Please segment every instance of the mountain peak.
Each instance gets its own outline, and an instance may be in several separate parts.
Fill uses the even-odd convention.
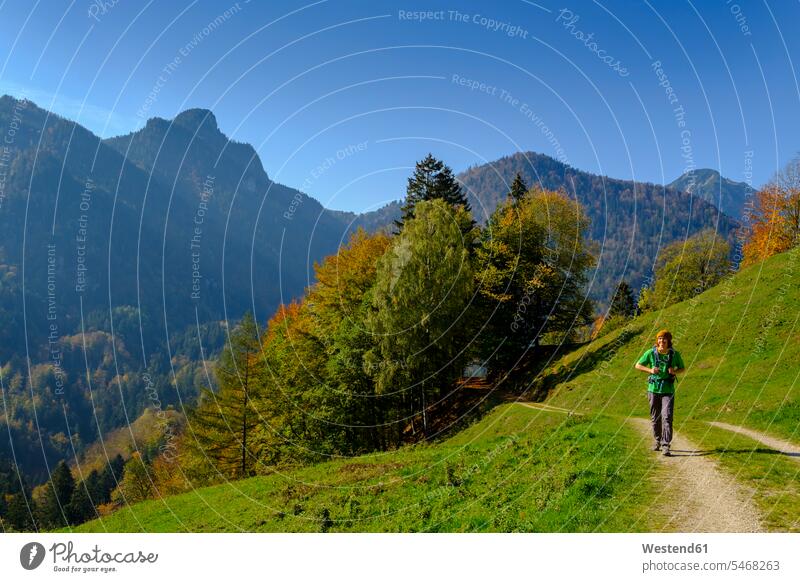
[[[716,206],[725,213],[737,219],[741,219],[746,198],[755,191],[750,185],[744,182],[737,182],[724,177],[716,169],[703,168],[687,171],[667,186],[680,191],[689,192]]]
[[[210,110],[199,108],[194,108],[183,111],[174,118],[173,123],[193,132],[199,133],[201,130],[217,132],[219,131],[216,118]]]
[[[697,168],[699,169],[690,170],[684,173],[669,185],[675,188],[689,192],[706,185],[711,186],[717,185],[721,179],[721,175],[717,170],[708,168]]]

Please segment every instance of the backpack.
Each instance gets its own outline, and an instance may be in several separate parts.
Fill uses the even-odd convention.
[[[653,384],[657,384],[660,390],[664,384],[674,384],[676,376],[670,373],[669,378],[660,378],[659,375],[651,374],[648,378],[648,383]],[[667,370],[672,367],[674,351],[671,347],[667,353],[667,359],[666,368]],[[658,353],[657,346],[653,346],[652,350],[654,362],[661,368],[659,361],[660,354]]]

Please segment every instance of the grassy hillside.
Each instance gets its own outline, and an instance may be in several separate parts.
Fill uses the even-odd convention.
[[[716,461],[725,473],[747,488],[768,529],[800,532],[800,459],[779,454],[754,440],[710,426],[708,421],[719,421],[749,428],[797,444],[800,437],[800,248],[746,269],[716,287],[690,301],[635,319],[631,324],[561,358],[532,382],[532,391],[538,394],[549,393],[548,404],[613,417],[647,417],[646,374],[632,368],[639,356],[654,343],[655,332],[666,327],[673,331],[676,349],[681,352],[688,369],[677,384],[674,430],[692,440],[703,454]]]
[[[364,456],[206,488],[125,508],[110,516],[80,526],[77,531],[529,531],[659,531],[670,526],[662,508],[680,506],[670,501],[670,487],[661,492],[669,465],[657,462],[646,438],[625,421],[628,416],[647,418],[646,375],[633,369],[634,361],[652,345],[657,329],[670,328],[689,370],[679,381],[675,427],[725,472],[750,492],[768,530],[800,531],[800,463],[749,439],[708,425],[713,420],[737,424],[797,442],[800,410],[797,386],[800,357],[800,248],[743,271],[695,299],[635,319],[630,324],[564,356],[532,380],[531,394],[549,394],[547,405],[576,411],[573,415],[533,408],[525,403],[501,403],[477,423],[446,440],[413,446],[394,452]]]
[[[415,531],[644,531],[652,527],[646,473],[649,467],[640,437],[609,418],[586,418],[532,409],[523,404],[509,403],[497,406],[478,423],[446,441],[413,446],[398,451],[330,462],[297,470],[200,489],[182,495],[141,503],[79,527],[76,531],[151,531],[279,531],[283,532],[366,531],[410,532]]]
[[[653,345],[656,332],[665,327],[673,332],[675,349],[680,350],[688,370],[678,381],[676,401],[676,427],[689,420],[721,421],[752,428],[791,440],[800,438],[800,325],[800,252],[799,248],[746,269],[694,299],[635,319],[626,328],[617,330],[562,358],[533,382],[535,390],[551,389],[549,404],[585,412],[647,416],[646,374],[632,368],[638,357]]]

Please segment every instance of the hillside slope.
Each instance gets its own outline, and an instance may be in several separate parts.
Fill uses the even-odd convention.
[[[692,446],[681,455],[709,460],[745,490],[744,496],[757,505],[764,528],[779,531],[800,531],[800,459],[796,452],[800,443],[800,365],[800,248],[747,269],[694,299],[633,320],[628,327],[616,331],[560,359],[532,382],[531,391],[540,394],[550,393],[548,404],[576,411],[588,411],[622,419],[647,418],[646,375],[632,368],[639,356],[653,344],[656,331],[666,326],[675,333],[675,346],[682,354],[688,368],[677,385],[674,426],[677,437],[690,439]],[[718,490],[709,504],[729,506]],[[666,486],[681,482],[678,473]]]
[[[655,527],[654,492],[645,476],[649,466],[643,444],[633,430],[621,429],[616,421],[569,416],[514,403],[497,405],[484,419],[446,441],[413,446],[394,452],[357,457],[195,490],[188,493],[132,505],[103,518],[78,526],[77,532],[264,531],[291,532],[355,531],[359,532],[554,531],[646,531]],[[646,494],[626,499],[627,492],[635,489]]]
[[[200,489],[185,494],[137,504],[76,528],[80,531],[750,531],[760,530],[793,531],[800,529],[800,459],[764,445],[752,430],[797,444],[800,404],[797,391],[799,346],[797,322],[800,317],[800,253],[799,249],[744,270],[693,300],[635,319],[627,328],[617,330],[559,359],[532,381],[531,393],[550,394],[546,404],[502,403],[479,422],[443,442],[418,445],[393,452],[348,459]],[[676,413],[676,457],[666,460],[649,451],[644,375],[633,371],[633,362],[651,345],[656,329],[670,327],[689,369],[679,383]],[[711,523],[720,496],[734,490],[749,514],[747,530],[731,524],[730,499],[721,525]],[[710,424],[717,420],[749,428],[751,437]]]
[[[564,357],[534,380],[532,388],[537,391],[553,388],[548,402],[570,409],[646,417],[646,375],[633,369],[633,365],[640,355],[653,345],[656,332],[665,327],[673,332],[675,348],[681,351],[688,372],[679,379],[676,400],[676,423],[695,420],[725,422],[768,432],[790,440],[800,440],[800,308],[800,247],[746,269],[693,299],[635,319],[626,328],[615,331]]]

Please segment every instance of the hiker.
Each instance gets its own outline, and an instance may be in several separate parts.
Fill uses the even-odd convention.
[[[663,330],[656,335],[656,345],[643,354],[636,364],[634,368],[648,373],[648,396],[650,407],[650,414],[655,444],[652,450],[657,451],[661,450],[664,456],[670,456],[670,443],[672,439],[672,428],[675,392],[675,383],[677,374],[684,371],[684,363],[679,352],[673,349],[671,332]]]

